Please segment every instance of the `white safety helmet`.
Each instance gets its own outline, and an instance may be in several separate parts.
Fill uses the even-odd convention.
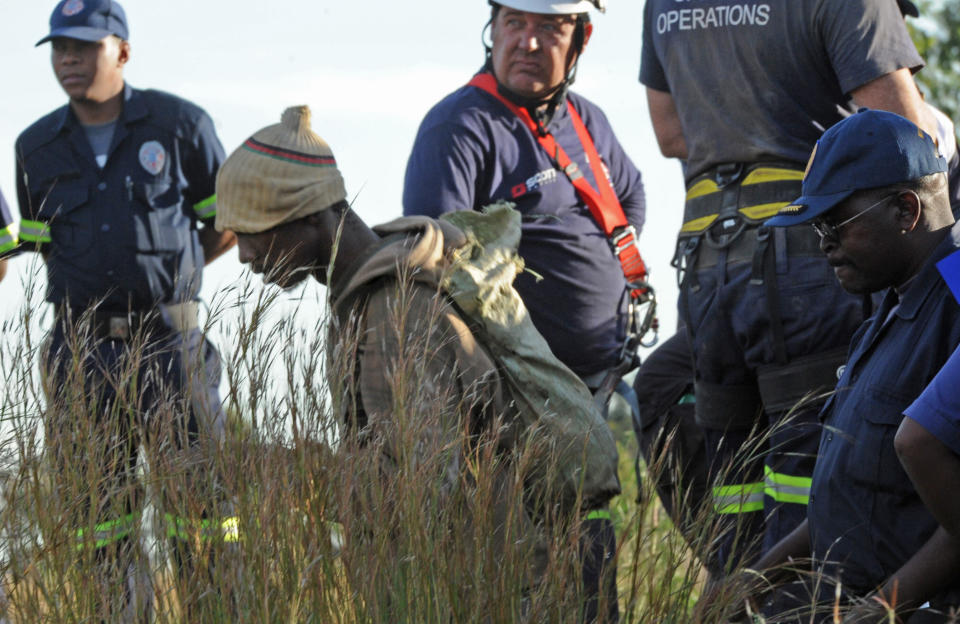
[[[605,0],[493,0],[499,5],[521,11],[542,14],[558,14],[565,15],[587,13],[591,7],[605,13]]]

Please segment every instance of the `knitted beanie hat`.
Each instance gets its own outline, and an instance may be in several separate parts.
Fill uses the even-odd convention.
[[[216,186],[217,198],[216,228],[221,231],[230,230],[241,233],[258,233],[324,210],[346,198],[344,183],[329,145],[311,130],[311,113],[307,106],[290,107],[282,114],[281,123],[266,127],[256,133],[232,153],[219,170]]]

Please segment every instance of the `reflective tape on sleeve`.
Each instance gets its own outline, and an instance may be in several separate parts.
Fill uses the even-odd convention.
[[[16,247],[18,241],[15,227],[11,225],[5,228],[0,229],[0,254],[10,251]]]
[[[193,209],[199,219],[203,220],[211,218],[216,215],[216,206],[217,196],[215,194],[194,205]]]
[[[40,244],[51,243],[50,227],[48,223],[40,221],[35,221],[23,219],[20,223],[19,239],[25,242]]]

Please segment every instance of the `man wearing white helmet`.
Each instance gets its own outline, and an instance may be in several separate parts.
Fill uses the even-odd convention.
[[[523,217],[520,253],[529,269],[514,282],[535,324],[558,358],[594,389],[607,386],[633,365],[635,347],[649,318],[633,314],[650,300],[645,269],[635,242],[644,220],[645,205],[641,176],[617,140],[601,109],[568,89],[575,76],[577,62],[593,31],[588,12],[592,8],[603,10],[603,1],[504,0],[491,3],[490,40],[483,68],[464,86],[440,101],[423,119],[407,166],[404,195],[404,214],[432,216],[459,210],[475,210],[501,200],[513,202]],[[598,509],[592,516],[596,566],[584,565],[585,583],[596,593],[602,578],[609,596],[615,596],[613,559],[615,540],[607,511]],[[615,599],[608,598],[607,621],[618,618]],[[585,620],[597,618],[597,605],[588,600]]]

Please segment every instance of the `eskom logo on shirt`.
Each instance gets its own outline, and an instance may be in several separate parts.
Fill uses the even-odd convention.
[[[552,168],[540,172],[529,178],[523,183],[514,186],[511,190],[512,199],[516,199],[545,185],[555,182],[557,178],[557,170]]]
[[[656,22],[657,33],[662,35],[673,31],[685,31],[736,26],[766,26],[769,22],[771,7],[767,4],[754,4],[740,3],[706,8],[700,7],[666,11],[657,15]]]

